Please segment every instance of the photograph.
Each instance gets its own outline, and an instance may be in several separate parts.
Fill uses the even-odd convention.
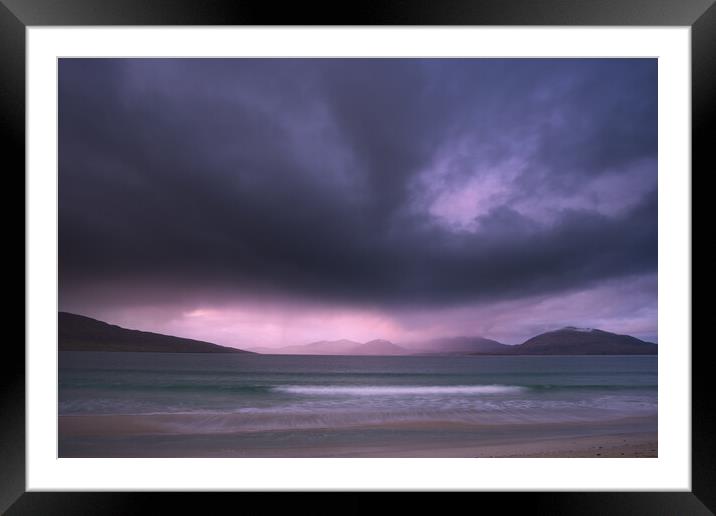
[[[65,458],[658,458],[658,82],[658,58],[241,57],[237,58],[62,58],[57,59],[58,203],[57,251],[58,457]]]

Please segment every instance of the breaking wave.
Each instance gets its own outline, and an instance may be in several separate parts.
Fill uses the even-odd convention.
[[[293,394],[323,396],[349,395],[354,396],[403,396],[426,395],[448,395],[452,394],[473,395],[485,395],[516,394],[524,391],[524,387],[504,385],[480,385],[428,386],[345,386],[333,385],[329,386],[313,385],[289,385],[274,387],[274,390]]]

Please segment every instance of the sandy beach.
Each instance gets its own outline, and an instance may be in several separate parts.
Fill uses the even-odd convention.
[[[187,434],[179,430],[178,422],[185,424],[200,416],[182,415],[151,415],[146,416],[108,415],[104,416],[63,416],[59,417],[60,457],[104,456],[113,457],[393,457],[455,458],[536,457],[546,458],[573,457],[615,458],[658,457],[657,433],[638,430],[656,425],[651,418],[629,418],[603,423],[496,425],[477,425],[448,422],[419,422],[353,426],[339,429],[320,428],[275,432],[234,431]],[[362,437],[361,441],[351,442],[351,435],[359,433]],[[308,445],[305,436],[311,436],[314,440]],[[296,440],[296,434],[301,434],[304,439]],[[305,443],[297,447],[296,442]]]

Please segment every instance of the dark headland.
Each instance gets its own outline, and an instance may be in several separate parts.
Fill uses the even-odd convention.
[[[222,346],[207,342],[154,333],[128,329],[83,316],[64,312],[58,312],[58,342],[60,351],[100,351],[123,352],[159,352],[182,353],[252,353],[247,351],[230,347]]]
[[[513,347],[512,354],[539,355],[630,355],[657,354],[658,346],[650,342],[646,342],[632,336],[617,334],[597,329],[585,328],[566,327],[561,329],[544,333],[531,338],[519,345]]]

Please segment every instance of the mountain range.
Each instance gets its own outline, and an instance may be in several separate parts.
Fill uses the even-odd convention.
[[[251,351],[218,345],[207,342],[124,328],[79,315],[59,311],[58,318],[58,339],[60,351],[126,351],[204,353],[248,353],[318,355],[544,355],[598,355],[657,354],[658,345],[632,337],[590,328],[567,327],[537,335],[518,345],[507,345],[487,338],[472,336],[447,337],[400,345],[381,339],[361,343],[349,340],[320,341],[302,345],[295,345],[278,348],[264,348],[254,347]]]
[[[320,341],[302,345],[294,345],[277,348],[258,347],[253,349],[259,353],[274,354],[324,355],[398,355],[413,354],[414,352],[410,350],[383,339],[378,339],[362,343],[343,339],[332,341]]]
[[[588,329],[572,327],[566,327],[537,335],[518,345],[507,345],[488,338],[463,336],[434,339],[400,346],[386,340],[373,340],[363,344],[349,340],[323,341],[302,345],[296,345],[279,348],[254,348],[258,352],[270,354],[370,355],[587,355],[656,354],[659,348],[655,343],[646,342],[631,336],[617,334],[597,329]]]

